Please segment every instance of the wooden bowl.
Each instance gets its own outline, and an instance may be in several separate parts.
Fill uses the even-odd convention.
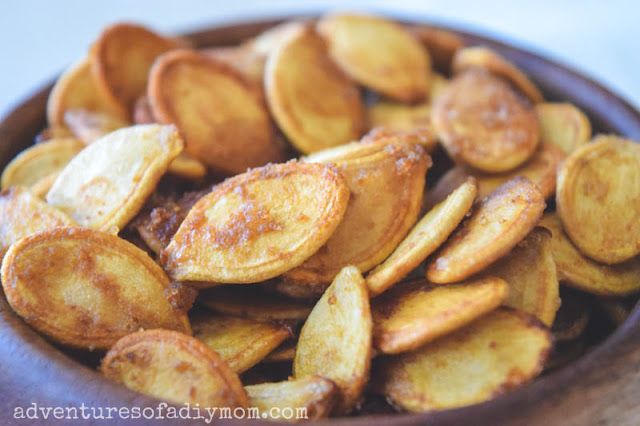
[[[627,321],[595,348],[570,365],[521,388],[488,402],[458,409],[426,414],[403,414],[376,416],[375,424],[411,425],[415,424],[448,425],[460,424],[489,425],[501,424],[516,425],[558,424],[569,425],[600,424],[636,424],[640,415],[640,311],[637,305]],[[106,380],[96,371],[78,362],[73,352],[63,351],[50,344],[15,315],[4,299],[0,296],[0,407],[2,420],[10,421],[16,406],[27,408],[34,402],[41,406],[59,406],[132,407],[156,407],[158,402]],[[550,100],[568,100],[582,108],[590,117],[595,132],[614,132],[640,141],[640,113],[624,100],[597,83],[564,66],[521,49],[483,36],[448,28],[462,36],[468,44],[483,44],[495,49],[527,72]],[[37,93],[14,109],[0,124],[0,167],[4,167],[10,159],[33,142],[34,137],[45,125],[45,106],[50,86]],[[189,34],[199,47],[234,44],[282,21],[278,19],[225,26]],[[329,420],[334,424],[371,425],[373,420],[370,416]],[[156,424],[155,420],[141,419],[130,422],[137,424]],[[163,420],[169,424],[191,424],[187,421]],[[229,422],[221,420],[213,424]]]

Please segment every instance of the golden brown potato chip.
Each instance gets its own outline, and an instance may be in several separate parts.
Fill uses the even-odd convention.
[[[187,153],[182,151],[169,165],[168,169],[168,173],[188,179],[197,181],[205,177],[207,173],[207,167],[201,162]]]
[[[169,164],[182,150],[183,143],[173,126],[151,125],[138,125],[113,132],[90,145],[73,158],[61,172],[47,195],[47,202],[67,213],[82,226],[104,231],[121,230],[142,207],[146,199],[153,191],[158,181],[166,171]]]
[[[541,136],[541,141],[552,144],[561,149],[567,154],[571,153],[574,149],[587,143],[591,137],[591,125],[589,120],[585,114],[575,106],[569,103],[540,103],[535,105],[536,113],[540,124]]]
[[[252,407],[257,407],[261,412],[260,418],[264,419],[292,421],[303,420],[294,418],[287,418],[288,410],[296,411],[304,409],[306,413],[304,420],[316,420],[328,417],[336,401],[338,388],[332,381],[319,376],[311,376],[302,379],[246,386],[245,389],[249,397]]]
[[[314,307],[300,333],[293,366],[293,374],[296,379],[317,375],[330,379],[338,386],[340,394],[334,412],[340,414],[349,412],[357,403],[368,380],[372,349],[372,323],[369,299],[365,282],[357,268],[350,266],[342,269],[335,279]]]
[[[457,73],[474,68],[480,68],[485,69],[491,73],[503,78],[509,82],[526,96],[534,103],[543,102],[544,98],[541,92],[531,81],[526,75],[513,64],[494,51],[486,47],[480,46],[462,48],[457,51],[453,59],[453,71]]]
[[[561,221],[556,214],[546,214],[539,224],[552,232],[552,245],[553,255],[559,278],[563,283],[592,294],[607,296],[621,296],[631,294],[640,291],[640,258],[637,257],[621,264],[609,265],[598,263],[584,256],[573,244],[563,230]]]
[[[175,280],[204,281],[223,283],[252,283],[267,280],[298,266],[319,249],[333,233],[345,214],[349,198],[349,188],[337,170],[332,166],[294,162],[261,167],[226,180],[194,205],[163,254],[164,265]]]
[[[559,170],[556,198],[557,211],[567,233],[573,242],[584,254],[597,261],[609,264],[621,263],[632,258],[640,253],[640,163],[640,144],[615,136],[597,136],[592,143],[583,146],[572,152]]]
[[[133,333],[119,340],[109,351],[102,362],[101,371],[109,379],[116,381],[135,391],[178,404],[188,403],[204,407],[247,407],[249,403],[248,397],[238,377],[216,353],[194,338],[177,332],[166,330],[150,330]]]
[[[272,126],[265,106],[258,92],[242,75],[224,63],[191,51],[181,50],[162,55],[150,71],[148,93],[154,116],[159,122],[176,124],[185,140],[187,153],[219,172],[230,174],[241,173],[249,168],[283,160],[283,154],[280,146],[274,139]]]
[[[170,283],[163,270],[144,252],[133,245],[115,236],[87,229],[73,228],[58,228],[26,237],[11,246],[2,262],[2,284],[8,301],[14,310],[28,323],[38,330],[63,344],[83,348],[107,349],[123,336],[143,328],[165,328],[190,333],[189,321],[185,313],[172,307],[164,294]]]
[[[488,274],[504,279],[509,285],[509,295],[504,305],[524,311],[535,316],[542,322],[549,327],[553,324],[556,313],[560,307],[559,286],[551,244],[551,234],[546,228],[535,228],[525,239],[512,249],[510,253],[489,268]]]
[[[409,105],[398,103],[383,101],[368,107],[367,112],[368,122],[369,128],[384,127],[391,130],[402,131],[408,131],[420,128],[433,129],[431,117],[431,104],[426,102],[415,105]]]
[[[456,228],[470,209],[474,201],[477,190],[476,184],[473,178],[469,179],[455,190],[445,200],[434,207],[421,219],[387,259],[370,272],[366,279],[367,285],[371,294],[375,295],[381,293],[402,279],[440,246]]]
[[[482,270],[506,254],[531,231],[541,217],[545,207],[544,199],[536,186],[524,177],[516,177],[501,186],[480,202],[472,214],[442,247],[428,264],[427,277],[429,281],[442,284],[460,281]]]
[[[318,30],[327,42],[330,54],[342,69],[356,81],[369,88],[393,99],[404,102],[412,102],[424,99],[427,94],[431,67],[429,54],[411,34],[400,25],[383,18],[374,16],[347,14],[331,14],[323,17],[318,24]]]
[[[295,354],[297,344],[297,340],[287,340],[263,359],[263,363],[269,363],[282,362],[293,361]]]
[[[66,112],[64,118],[65,123],[75,137],[79,139],[88,145],[99,139],[105,135],[121,128],[129,126],[129,122],[114,116],[82,109],[73,109]]]
[[[346,265],[353,265],[364,272],[369,270],[387,258],[415,223],[420,209],[425,181],[425,173],[431,162],[429,157],[420,145],[387,145],[383,150],[364,157],[336,163],[345,178],[352,195],[343,220],[325,245],[315,254],[299,267],[288,272],[284,277],[288,280],[296,283],[311,284],[330,283],[337,273]]]
[[[456,33],[438,28],[421,25],[414,25],[407,28],[419,40],[428,51],[433,62],[434,67],[440,71],[445,73],[449,73],[455,53],[460,49],[464,47],[464,41]]]
[[[307,318],[312,309],[312,305],[289,299],[266,292],[255,286],[219,286],[201,292],[199,299],[200,303],[210,309],[221,314],[244,317],[260,321],[280,320],[303,320]]]
[[[564,287],[561,293],[561,304],[554,321],[552,329],[555,342],[563,342],[578,339],[584,332],[588,324],[591,313],[591,307],[587,299],[584,294],[577,291],[568,291],[572,289]]]
[[[70,67],[58,80],[50,93],[47,104],[47,120],[50,126],[65,126],[65,113],[71,110],[85,110],[109,115],[123,120],[127,120],[127,112],[118,102],[113,99],[98,86],[97,80],[92,73],[91,65],[88,59],[84,59]]]
[[[375,386],[397,405],[411,412],[423,412],[454,408],[483,402],[521,385],[539,374],[551,349],[551,336],[548,330],[533,317],[521,312],[505,308],[500,308],[466,327],[417,350],[388,359],[376,371]]]
[[[79,152],[84,148],[84,144],[76,139],[70,138],[63,138],[59,139],[52,139],[27,148],[14,158],[6,167],[2,173],[1,182],[2,191],[12,186],[17,186],[32,187],[51,174],[57,173],[64,168],[69,161]]]
[[[505,82],[481,69],[472,69],[457,75],[436,99],[433,106],[432,118],[435,129],[447,151],[456,161],[480,170],[493,173],[509,171],[522,164],[533,155],[538,145],[540,129],[535,112],[529,102],[523,99]]]
[[[26,236],[59,227],[74,225],[74,221],[62,212],[50,206],[26,189],[22,187],[12,187],[0,193],[0,261],[9,246]]]
[[[286,326],[273,323],[256,321],[255,320],[226,316],[199,315],[192,320],[194,336],[220,355],[233,371],[239,374],[249,369],[258,363],[290,336],[290,331]]]
[[[126,23],[118,23],[105,28],[92,47],[90,54],[93,74],[97,77],[97,82],[102,91],[129,111],[133,108],[134,103],[146,90],[149,71],[156,58],[164,52],[180,47],[179,43],[172,39],[163,37],[142,26]]]
[[[374,325],[373,331],[374,347],[387,354],[394,354],[416,349],[425,344],[452,332],[470,323],[481,316],[497,308],[506,299],[508,292],[508,284],[500,278],[486,277],[456,285],[446,286],[432,286],[423,280],[400,284],[379,298],[375,299],[372,304],[372,310]]]
[[[341,71],[330,59],[323,41],[310,27],[301,27],[298,31],[292,32],[269,57],[265,71],[265,87],[268,104],[276,122],[296,148],[305,154],[345,143],[360,137],[364,126],[363,107],[358,88]]]

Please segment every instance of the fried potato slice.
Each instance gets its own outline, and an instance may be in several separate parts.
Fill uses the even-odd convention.
[[[172,123],[177,126],[186,142],[186,152],[216,171],[228,174],[242,173],[248,169],[284,159],[281,147],[275,140],[267,109],[255,88],[240,74],[228,65],[192,51],[182,50],[162,55],[150,71],[148,93],[154,116],[160,123]]]
[[[397,405],[411,412],[433,411],[454,408],[484,402],[520,385],[540,374],[552,346],[550,332],[533,317],[525,313],[501,307],[468,326],[417,350],[388,359],[376,370],[377,376],[374,380],[377,388]]]
[[[194,336],[220,355],[233,371],[239,374],[256,365],[283,342],[291,336],[289,329],[285,326],[267,322],[262,322],[249,319],[225,316],[199,315],[192,320]]]
[[[622,296],[635,293],[640,291],[640,258],[635,258],[621,264],[609,265],[598,263],[584,256],[573,244],[563,230],[562,223],[556,214],[546,214],[539,224],[552,232],[552,251],[557,270],[558,277],[563,283],[589,293],[605,296]]]
[[[67,213],[82,226],[104,231],[121,230],[140,210],[173,159],[181,152],[183,144],[174,126],[150,125],[138,125],[113,132],[90,145],[73,158],[61,172],[47,195],[47,202]]]
[[[453,71],[457,73],[474,68],[482,68],[510,82],[516,88],[535,103],[543,102],[544,100],[542,93],[525,74],[512,63],[494,51],[486,47],[480,46],[462,48],[457,51],[453,59]]]
[[[0,261],[9,247],[9,246],[26,236],[59,227],[74,225],[74,221],[62,212],[48,205],[27,189],[22,187],[12,187],[0,193]]]
[[[372,295],[380,294],[402,279],[440,246],[458,226],[472,206],[477,192],[476,184],[474,178],[470,178],[450,194],[445,200],[434,207],[421,219],[387,259],[370,272],[366,279],[369,290]]]
[[[304,153],[309,153],[348,142],[360,137],[364,127],[364,115],[362,102],[358,88],[342,72],[332,61],[322,40],[311,27],[302,27],[297,31],[292,32],[269,57],[265,69],[265,87],[268,104],[276,122],[298,150]]]
[[[480,202],[471,215],[444,245],[429,263],[427,269],[427,279],[432,282],[442,284],[451,283],[462,280],[482,270],[506,254],[532,230],[542,215],[545,207],[544,199],[536,186],[525,177],[516,177],[501,186]]]
[[[65,126],[65,113],[71,110],[85,110],[109,115],[123,120],[127,120],[127,111],[99,87],[95,77],[92,73],[91,64],[87,57],[83,59],[66,70],[53,87],[47,102],[47,120],[50,126]]]
[[[367,115],[369,128],[384,127],[391,130],[400,131],[410,131],[415,129],[424,128],[431,130],[433,127],[431,117],[431,104],[426,102],[415,105],[409,105],[385,101],[381,101],[367,108]]]
[[[549,327],[553,324],[556,314],[560,306],[559,285],[551,244],[551,234],[546,228],[535,228],[528,236],[512,249],[510,253],[489,268],[488,274],[502,278],[509,284],[509,295],[504,305],[524,311],[535,316],[543,323]]]
[[[534,154],[539,142],[539,124],[534,110],[528,102],[520,97],[507,83],[481,69],[471,69],[455,76],[433,104],[432,121],[443,145],[451,157],[458,162],[486,172],[496,173],[509,171],[522,164]]]
[[[640,253],[640,163],[640,144],[612,135],[596,137],[592,143],[583,146],[572,152],[559,170],[556,200],[557,210],[568,235],[582,253],[597,261],[609,264],[617,264],[632,258]]]
[[[349,266],[342,269],[312,310],[300,333],[293,366],[293,374],[296,379],[317,375],[333,380],[339,389],[339,397],[333,413],[337,414],[348,413],[356,405],[368,380],[372,353],[372,320],[368,294],[365,282],[357,268]]]
[[[552,327],[554,341],[561,342],[576,340],[584,333],[589,321],[591,314],[591,307],[588,300],[583,293],[564,287],[561,292],[561,298],[562,302],[558,311]]]
[[[252,407],[257,407],[260,411],[260,418],[267,419],[296,421],[296,419],[287,419],[283,416],[275,417],[277,413],[283,413],[282,410],[299,409],[305,409],[307,416],[304,420],[316,420],[328,417],[335,404],[338,391],[337,387],[331,380],[318,376],[311,376],[301,379],[246,386],[245,389],[249,397]],[[279,411],[273,410],[278,407]]]
[[[578,147],[587,143],[591,137],[591,125],[587,116],[578,108],[574,105],[569,103],[540,103],[535,105],[536,112],[540,125],[542,141],[554,145],[563,150],[567,155]]]
[[[372,155],[336,163],[345,178],[352,195],[343,220],[323,247],[299,267],[286,273],[285,279],[296,283],[311,284],[330,283],[339,271],[346,265],[353,265],[363,272],[368,271],[389,256],[415,223],[420,210],[424,188],[426,171],[432,162],[421,146],[397,144],[388,146]]]
[[[99,139],[105,135],[121,128],[128,127],[130,122],[114,116],[98,112],[95,112],[83,109],[73,109],[66,112],[64,118],[66,126],[70,129],[74,136],[88,145]]]
[[[169,164],[168,171],[169,173],[186,179],[198,181],[207,175],[207,167],[201,162],[186,152],[182,152]]]
[[[312,309],[311,305],[288,299],[266,292],[254,286],[219,286],[203,291],[198,299],[201,304],[214,311],[223,314],[248,318],[260,321],[272,321],[303,320],[307,318]]]
[[[26,237],[11,246],[2,262],[2,284],[9,304],[27,323],[58,342],[75,347],[94,349],[107,349],[122,337],[141,328],[163,328],[176,330],[190,334],[189,322],[185,313],[172,307],[164,294],[170,283],[163,270],[144,252],[132,244],[115,236],[88,229],[74,228],[57,228]]]
[[[2,173],[1,182],[2,191],[12,186],[17,186],[32,187],[51,174],[59,172],[74,156],[84,148],[84,144],[73,138],[62,138],[58,139],[53,139],[27,148],[18,155],[7,165]]]
[[[180,47],[180,43],[173,39],[163,37],[142,26],[126,23],[118,23],[105,28],[90,50],[90,58],[93,72],[102,91],[129,111],[131,111],[136,100],[145,93],[149,71],[156,58],[164,52]]]
[[[247,407],[249,403],[248,397],[238,377],[217,354],[195,338],[174,331],[164,330],[148,330],[131,334],[119,340],[108,352],[101,364],[101,371],[108,379],[118,382],[135,391],[178,404],[188,403],[205,407]]]
[[[464,42],[461,37],[451,31],[445,30],[439,28],[422,25],[413,25],[408,27],[409,31],[419,40],[428,51],[433,62],[434,67],[438,70],[445,73],[449,73],[452,65],[453,58],[457,51],[464,47]]]
[[[470,323],[481,316],[497,308],[508,296],[508,285],[504,280],[490,276],[451,286],[432,286],[423,280],[400,284],[390,291],[372,302],[373,328],[374,347],[387,354],[394,354],[416,349],[425,344],[450,333]]]
[[[323,17],[318,23],[317,29],[327,42],[330,54],[342,69],[356,81],[365,86],[390,98],[403,102],[411,102],[423,100],[427,96],[431,64],[429,54],[411,34],[402,26],[384,18],[373,16],[349,14],[331,14]]]
[[[298,266],[319,249],[335,231],[345,214],[349,198],[349,188],[338,171],[332,166],[294,162],[284,164],[268,165],[228,179],[194,205],[163,254],[163,263],[175,280],[182,280],[224,283],[253,283],[267,280]]]

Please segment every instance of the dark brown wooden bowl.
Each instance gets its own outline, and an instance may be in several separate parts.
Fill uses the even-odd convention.
[[[417,415],[402,414],[328,420],[331,424],[369,425],[373,424],[400,425],[420,424],[441,425],[467,424],[482,425],[534,425],[637,424],[640,420],[640,310],[637,305],[627,321],[595,348],[570,365],[521,388],[486,403],[453,410]],[[34,402],[41,406],[63,406],[128,407],[155,407],[158,402],[106,380],[96,371],[76,361],[73,357],[50,344],[15,315],[4,299],[0,296],[0,424],[10,424],[16,406],[27,407]],[[494,48],[526,71],[551,100],[568,100],[582,108],[590,117],[595,132],[613,132],[640,141],[640,113],[624,100],[597,83],[564,66],[519,48],[478,35],[452,29],[463,37],[468,44],[482,44]],[[14,156],[33,142],[34,137],[45,126],[45,103],[51,86],[48,86],[15,108],[0,124],[0,170]],[[189,34],[198,46],[232,45],[283,20],[279,19],[219,27]],[[153,420],[139,419],[134,424],[158,424]],[[172,423],[191,424],[184,420]],[[227,424],[221,420],[214,424]]]

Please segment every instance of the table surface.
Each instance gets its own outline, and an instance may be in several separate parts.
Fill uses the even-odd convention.
[[[640,2],[633,0],[585,1],[571,0],[560,2],[556,0],[520,1],[476,0],[436,0],[424,1],[402,0],[370,1],[348,0],[339,1],[245,0],[237,2],[197,0],[140,0],[136,1],[118,0],[100,1],[60,0],[56,1],[23,0],[4,3],[0,17],[0,50],[3,56],[0,72],[0,116],[6,115],[10,108],[82,55],[104,25],[120,20],[140,21],[164,32],[180,32],[224,22],[234,22],[251,18],[340,9],[377,11],[418,19],[422,17],[499,37],[565,63],[598,80],[640,107],[640,50],[637,45],[640,35]]]

